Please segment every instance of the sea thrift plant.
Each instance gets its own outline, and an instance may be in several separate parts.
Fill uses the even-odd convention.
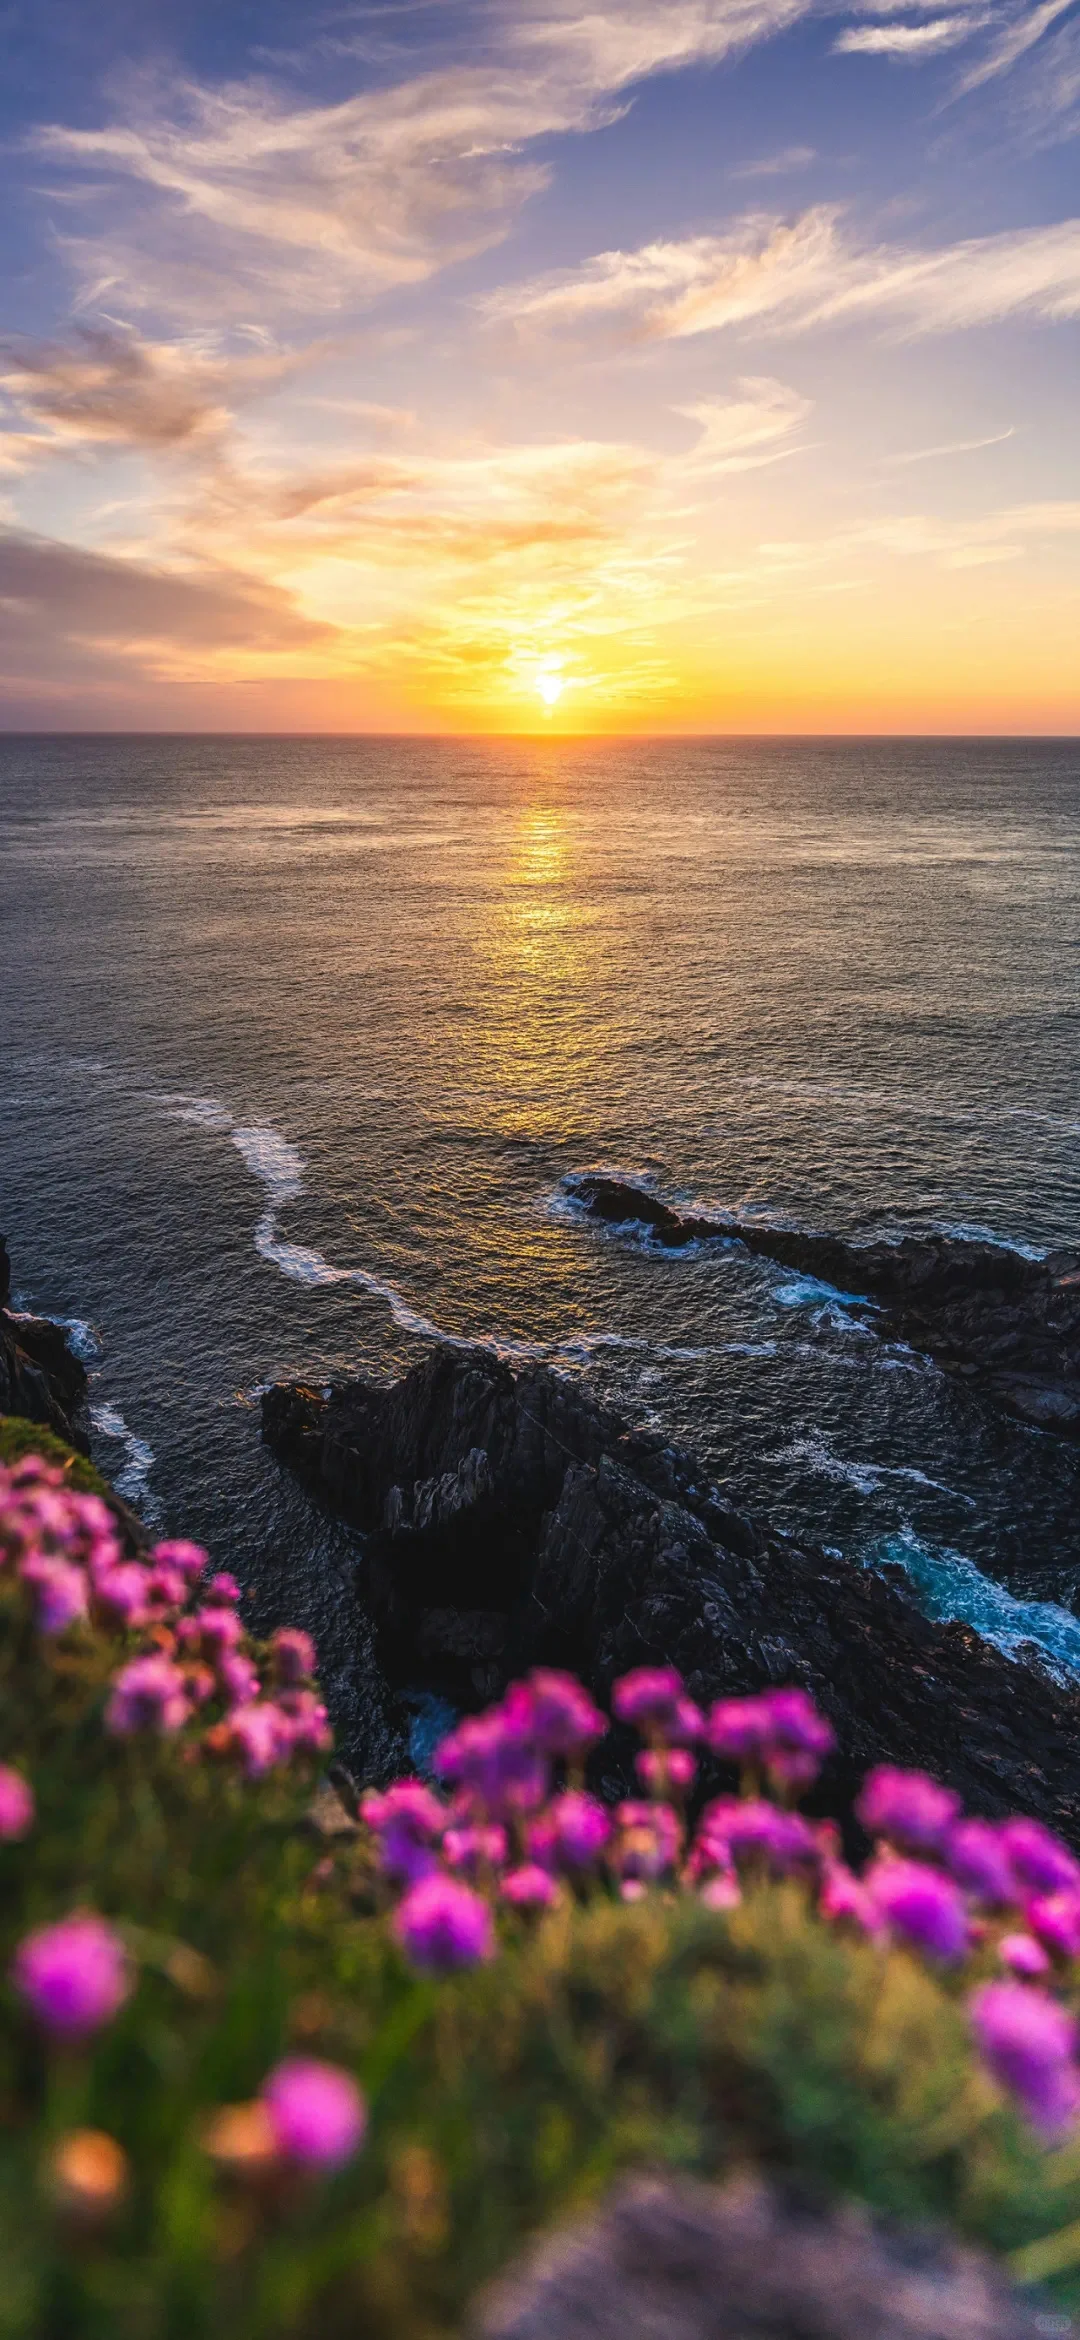
[[[0,1765],[0,1842],[17,1842],[28,1834],[34,1822],[35,1808],[32,1790],[22,1775],[7,1765]]]
[[[334,2066],[312,2058],[290,2058],[276,2066],[263,2085],[262,2100],[268,2110],[277,2148],[282,2157],[307,2168],[330,2171],[347,2162],[360,2147],[368,2121],[362,2094],[349,2074]]]
[[[86,2037],[113,2018],[132,1987],[125,1947],[114,1929],[94,1915],[77,1914],[30,1934],[19,1946],[12,1969],[15,1986],[43,2028],[60,2041]]]
[[[469,1887],[448,1876],[432,1874],[413,1886],[399,1906],[393,1923],[396,1937],[414,1965],[430,1973],[446,1973],[484,1961],[494,1956],[495,1942],[492,1914],[487,1901]]]

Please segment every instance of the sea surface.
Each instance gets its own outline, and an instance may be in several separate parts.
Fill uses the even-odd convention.
[[[260,1448],[256,1394],[273,1378],[400,1373],[434,1341],[481,1341],[583,1377],[609,1402],[700,1450],[737,1500],[871,1565],[900,1560],[932,1614],[965,1616],[1010,1648],[1033,1637],[1059,1666],[1080,1673],[1080,1451],[995,1416],[930,1365],[856,1323],[839,1294],[718,1243],[670,1256],[577,1216],[561,1181],[598,1164],[650,1180],[669,1198],[851,1234],[944,1227],[1033,1248],[1080,1243],[1080,745],[1066,742],[570,741],[0,737],[0,1205],[21,1304],[66,1320],[90,1365],[97,1457],[154,1524],[201,1538],[254,1589],[257,1616],[295,1607],[348,1666],[350,1539],[320,1518]]]

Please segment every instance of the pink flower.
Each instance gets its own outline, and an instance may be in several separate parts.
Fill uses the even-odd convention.
[[[19,1562],[19,1573],[23,1581],[31,1586],[37,1597],[36,1617],[39,1630],[46,1635],[57,1635],[88,1614],[88,1585],[83,1570],[58,1557],[32,1551]]]
[[[132,1629],[143,1625],[148,1620],[151,1589],[151,1571],[132,1561],[114,1566],[95,1576],[95,1597],[98,1608],[108,1620],[123,1628]]]
[[[114,1677],[105,1716],[105,1728],[115,1735],[127,1736],[143,1730],[154,1731],[164,1736],[174,1735],[190,1717],[191,1706],[182,1672],[164,1653],[156,1653],[131,1660]]]
[[[60,2038],[77,2039],[95,2030],[114,2016],[131,1988],[126,1952],[117,1933],[96,1916],[78,1914],[32,1933],[20,1944],[13,1966],[13,1982],[43,2027]]]
[[[371,1791],[361,1799],[361,1816],[377,1838],[380,1865],[385,1875],[395,1883],[412,1885],[438,1868],[437,1847],[447,1824],[447,1808],[420,1779],[406,1779],[395,1782],[385,1792]]]
[[[277,1703],[282,1727],[293,1749],[317,1754],[328,1752],[334,1742],[327,1709],[313,1690],[302,1689],[283,1689],[279,1694]]]
[[[708,1745],[721,1759],[736,1764],[763,1764],[771,1736],[768,1702],[763,1696],[721,1700],[712,1705],[705,1724],[705,1734]]]
[[[612,1693],[612,1707],[618,1719],[651,1734],[673,1735],[680,1725],[680,1707],[684,1723],[696,1712],[685,1699],[682,1678],[673,1667],[656,1668],[644,1667],[633,1670],[615,1683]]]
[[[962,1957],[970,1945],[970,1923],[963,1897],[953,1881],[925,1864],[888,1855],[878,1859],[866,1873],[864,1884],[877,1917],[910,1945],[942,1961],[952,1962]]]
[[[357,2151],[366,2130],[367,2116],[363,2096],[351,2077],[337,2067],[315,2059],[293,2058],[280,2062],[268,2076],[261,2093],[271,2119],[279,2152],[293,2163],[329,2170],[343,2165]]]
[[[607,1721],[581,1683],[568,1673],[536,1667],[525,1682],[512,1685],[502,1709],[509,1720],[520,1717],[523,1727],[541,1749],[552,1756],[574,1756],[607,1733]]]
[[[1046,1949],[1065,1959],[1072,1959],[1080,1954],[1080,1892],[1074,1889],[1034,1896],[1027,1902],[1025,1913],[1027,1924]]]
[[[542,1802],[548,1786],[548,1765],[532,1740],[528,1713],[519,1700],[505,1710],[497,1707],[480,1716],[466,1719],[436,1747],[433,1762],[437,1774],[457,1785],[461,1793],[491,1816],[503,1811],[529,1811]]]
[[[1012,1867],[1024,1885],[1039,1893],[1049,1893],[1080,1888],[1080,1864],[1057,1836],[1033,1819],[1015,1818],[1003,1823],[1000,1832],[1001,1841]]]
[[[748,1863],[759,1864],[775,1875],[785,1875],[797,1869],[816,1866],[819,1850],[812,1828],[799,1814],[783,1810],[764,1799],[742,1799],[718,1798],[703,1812],[698,1837],[690,1862],[695,1874],[706,1865],[721,1868]]]
[[[1001,1829],[981,1819],[963,1819],[950,1828],[941,1849],[943,1858],[956,1880],[973,1898],[992,1906],[1008,1906],[1017,1896],[1017,1880],[1010,1863]]]
[[[203,1606],[181,1621],[179,1637],[184,1646],[196,1649],[211,1659],[238,1646],[243,1637],[243,1626],[235,1611],[230,1606]]]
[[[181,1539],[160,1541],[151,1550],[149,1556],[150,1564],[166,1566],[178,1571],[188,1584],[193,1584],[201,1578],[210,1565],[209,1556],[205,1550],[192,1542]]]
[[[922,1772],[881,1765],[867,1776],[855,1806],[856,1815],[871,1836],[883,1836],[907,1850],[932,1853],[941,1850],[961,1809],[959,1797]]]
[[[697,1769],[696,1758],[684,1747],[641,1750],[635,1758],[635,1768],[642,1783],[650,1791],[667,1794],[674,1790],[683,1791],[693,1783]]]
[[[739,1906],[742,1900],[742,1890],[734,1870],[720,1870],[713,1874],[700,1889],[699,1898],[704,1905],[714,1911],[724,1911]]]
[[[156,1565],[148,1571],[148,1591],[158,1613],[163,1615],[179,1610],[187,1596],[187,1584],[181,1572],[174,1567],[163,1565]]]
[[[35,1813],[34,1797],[29,1785],[20,1773],[5,1765],[0,1765],[0,1842],[15,1842],[25,1837],[33,1824]]]
[[[220,1658],[217,1669],[220,1686],[228,1704],[233,1709],[250,1704],[259,1697],[261,1686],[258,1671],[253,1662],[240,1652],[229,1652]]]
[[[299,1628],[281,1627],[270,1637],[276,1681],[285,1686],[296,1686],[315,1674],[316,1654],[314,1642],[308,1634]]]
[[[849,1922],[873,1938],[883,1932],[883,1920],[871,1894],[845,1863],[832,1859],[825,1868],[818,1903],[820,1913],[826,1920],[836,1923]]]
[[[554,1845],[558,1857],[570,1868],[587,1868],[597,1859],[610,1838],[612,1825],[611,1816],[598,1800],[585,1792],[571,1790],[553,1800],[546,1816],[552,1828]]]
[[[1021,1932],[1014,1932],[1002,1938],[997,1945],[1000,1962],[1016,1976],[1026,1980],[1037,1980],[1049,1971],[1051,1962],[1047,1952],[1032,1935]]]
[[[451,1869],[461,1872],[474,1881],[487,1871],[499,1869],[506,1860],[508,1845],[506,1829],[498,1825],[474,1825],[446,1829],[442,1847],[444,1860]]]
[[[797,1688],[766,1693],[770,1733],[766,1756],[767,1766],[774,1779],[787,1786],[807,1787],[817,1778],[823,1761],[835,1746],[835,1733],[807,1693]]]
[[[538,1864],[530,1863],[519,1867],[507,1873],[500,1881],[500,1897],[516,1908],[549,1907],[559,1899],[559,1888],[550,1873]]]
[[[218,1572],[210,1578],[207,1587],[207,1593],[215,1603],[237,1606],[241,1599],[241,1588],[233,1575],[227,1572]]]
[[[1080,2084],[1073,2062],[1076,2046],[1076,2025],[1071,2015],[1043,1991],[1010,1980],[986,1984],[971,2000],[972,2019],[981,2056],[996,2080],[1017,2096],[1032,2125],[1051,2143],[1073,2124],[1080,2106]]]
[[[286,1722],[273,1702],[261,1700],[236,1708],[222,1728],[228,1730],[228,1746],[242,1758],[245,1777],[257,1780],[287,1760],[292,1748]]]
[[[443,1973],[491,1959],[494,1953],[494,1932],[490,1909],[485,1901],[458,1880],[436,1873],[415,1884],[401,1902],[393,1920],[393,1932],[413,1964],[425,1971]]]
[[[623,1884],[652,1882],[670,1870],[678,1854],[682,1839],[682,1828],[678,1816],[668,1804],[630,1800],[620,1804],[615,1812],[616,1834],[609,1849],[611,1864]]]

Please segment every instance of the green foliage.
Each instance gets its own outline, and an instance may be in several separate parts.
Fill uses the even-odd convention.
[[[16,1759],[35,1787],[38,1823],[24,1843],[0,1846],[0,1975],[29,1927],[89,1905],[122,1927],[138,1967],[138,1988],[113,2024],[80,2053],[46,2048],[5,1979],[0,1986],[0,2340],[278,2340],[430,2340],[458,2329],[467,2297],[541,2224],[594,2197],[621,2166],[652,2160],[715,2174],[749,2158],[908,2216],[943,2217],[1002,2250],[1035,2245],[1080,2217],[1080,2146],[1045,2156],[973,2061],[959,1990],[902,1952],[884,1953],[813,1918],[800,1885],[759,1886],[730,1914],[711,1913],[690,1895],[567,1902],[542,1918],[504,1917],[502,1955],[492,1964],[437,1984],[412,1974],[395,1948],[363,1836],[321,1839],[309,1819],[314,1780],[300,1773],[246,1783],[229,1766],[187,1759],[182,1745],[109,1740],[100,1717],[118,1647],[80,1630],[49,1649],[29,1625],[21,1597],[0,1579],[0,1667],[5,1759]],[[221,2107],[250,2100],[277,2059],[291,2051],[320,2056],[354,2071],[370,2102],[370,2133],[357,2159],[332,2179],[252,2182],[224,2172],[206,2148],[207,2124]],[[131,2177],[125,2199],[95,2226],[77,2222],[56,2198],[48,2167],[58,2139],[81,2127],[106,2131],[124,2149]]]
[[[117,1501],[114,1490],[90,1461],[45,1427],[16,1416],[0,1416],[0,1466],[12,1466],[28,1455],[34,1455],[62,1469],[69,1484],[79,1492],[98,1496],[112,1507]]]

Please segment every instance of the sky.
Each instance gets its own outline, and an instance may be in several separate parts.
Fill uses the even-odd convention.
[[[0,729],[429,732],[1075,733],[1080,730],[1080,0],[342,0],[0,0]]]

